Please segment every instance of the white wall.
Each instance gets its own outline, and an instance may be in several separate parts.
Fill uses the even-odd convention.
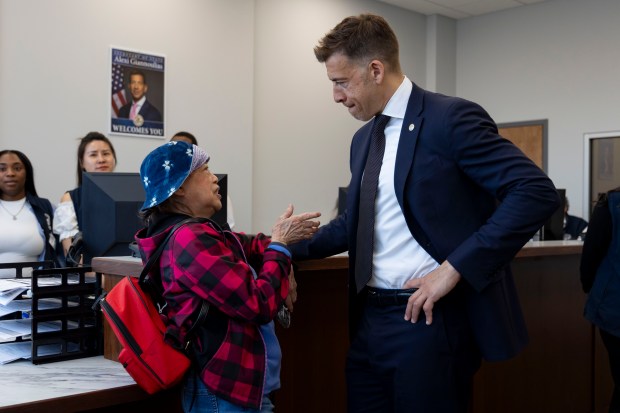
[[[166,135],[182,128],[196,133],[202,146],[212,154],[212,170],[227,172],[239,230],[268,232],[276,216],[292,201],[300,210],[320,210],[325,223],[332,215],[339,187],[349,183],[348,154],[351,136],[361,124],[333,101],[324,66],[315,61],[312,50],[318,40],[344,17],[368,11],[385,15],[400,39],[403,70],[424,88],[427,76],[427,19],[421,15],[372,0],[145,0],[122,1],[42,0],[0,0],[0,148],[22,149],[34,162],[37,187],[41,195],[57,202],[62,192],[75,186],[75,157],[77,138],[92,130],[107,131],[109,91],[109,45],[160,53],[167,56]],[[542,3],[457,21],[456,94],[481,103],[499,123],[549,118],[549,173],[557,186],[567,188],[573,213],[581,214],[583,133],[620,129],[618,112],[620,50],[615,43],[620,37],[620,3],[616,0],[548,0]],[[111,136],[119,157],[118,171],[136,171],[145,154],[163,141],[157,139]]]
[[[424,16],[378,2],[359,0],[260,0],[256,2],[255,94],[254,183],[253,221],[255,230],[269,231],[276,218],[290,202],[300,211],[322,211],[321,222],[328,222],[334,214],[339,187],[348,185],[350,177],[349,166],[349,147],[353,133],[364,124],[351,117],[343,106],[335,104],[332,97],[332,84],[327,78],[324,65],[317,62],[313,50],[319,39],[345,17],[366,12],[378,13],[386,18],[399,37],[402,69],[412,79],[424,87],[426,64],[426,20]]]
[[[549,119],[548,162],[548,173],[558,188],[566,188],[573,215],[582,215],[583,196],[583,133],[601,131],[620,130],[620,78],[619,74],[620,60],[620,2],[616,0],[549,0],[545,2],[473,18],[457,21],[457,94],[482,104],[498,122],[512,122],[545,118]]]
[[[131,0],[84,1],[80,0],[0,0],[0,147],[25,151],[35,166],[35,179],[39,194],[57,203],[63,192],[75,186],[77,139],[92,130],[108,132],[110,71],[109,54],[110,45],[166,55],[166,138],[181,129],[191,131],[212,156],[211,166],[214,171],[228,173],[238,230],[269,232],[276,218],[290,201],[301,210],[320,210],[328,221],[336,202],[337,188],[348,183],[348,148],[352,134],[361,124],[332,102],[330,85],[323,66],[315,61],[312,50],[317,40],[344,17],[368,11],[380,13],[390,21],[402,42],[403,70],[423,86],[425,79],[425,17],[371,0]],[[144,155],[165,140],[109,135],[118,153],[117,172],[137,172]]]
[[[253,119],[254,0],[248,0],[117,0],[95,1],[71,0],[0,0],[0,147],[22,150],[34,163],[36,186],[40,195],[57,203],[64,191],[75,186],[77,139],[93,129],[108,134],[110,76],[109,45],[163,54],[167,57],[166,84],[166,131],[168,136],[181,129],[193,132],[212,157],[211,167],[215,172],[228,172],[236,219],[240,228],[251,228]],[[144,156],[164,140],[109,135],[117,152],[119,172],[137,172]]]
[[[427,16],[427,77],[426,88],[429,90],[451,96],[456,95],[456,20],[446,17],[438,15]]]

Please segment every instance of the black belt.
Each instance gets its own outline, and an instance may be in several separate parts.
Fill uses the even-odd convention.
[[[367,300],[366,302],[368,305],[381,306],[400,305],[407,304],[409,298],[418,288],[402,289],[384,289],[371,287],[367,287]]]

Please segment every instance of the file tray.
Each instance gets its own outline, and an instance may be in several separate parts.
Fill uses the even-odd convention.
[[[35,262],[27,262],[5,263],[0,263],[0,270],[14,270],[15,278],[21,279],[25,277],[23,277],[23,273],[29,269],[40,268],[50,268],[54,262],[50,261],[37,261]]]
[[[91,267],[73,267],[65,268],[35,269],[32,273],[31,291],[32,295],[32,310],[31,314],[32,326],[32,364],[38,364],[94,356],[102,354],[103,344],[100,313],[92,309],[94,301],[101,291],[101,275],[93,273]],[[49,301],[55,302],[53,308],[49,308]]]

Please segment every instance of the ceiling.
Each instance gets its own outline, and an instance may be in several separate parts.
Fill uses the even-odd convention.
[[[539,3],[546,0],[378,0],[385,3],[397,6],[426,15],[438,14],[455,19],[460,19],[494,12],[535,3]]]

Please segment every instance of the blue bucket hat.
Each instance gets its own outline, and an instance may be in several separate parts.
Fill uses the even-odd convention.
[[[210,157],[202,148],[182,141],[171,141],[155,149],[145,157],[140,169],[140,175],[146,196],[141,211],[157,206],[173,195],[191,173],[208,162]]]

